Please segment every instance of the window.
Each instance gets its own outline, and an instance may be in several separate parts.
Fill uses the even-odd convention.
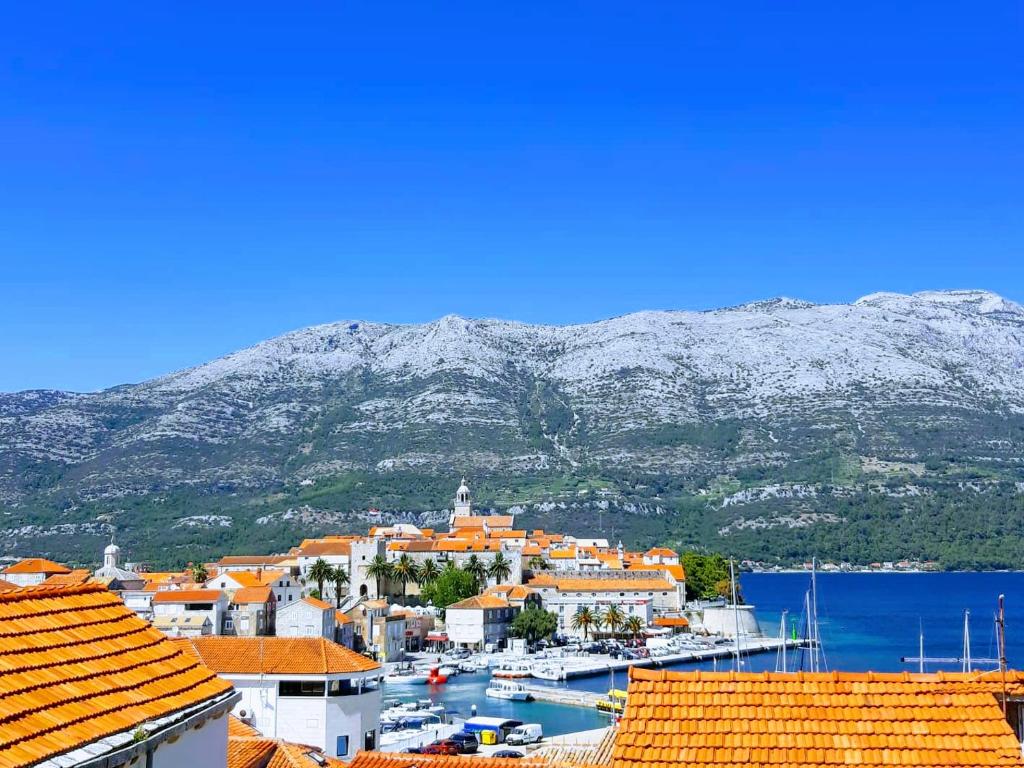
[[[279,696],[302,697],[320,697],[324,696],[325,690],[325,683],[322,681],[295,681],[283,680],[279,682]]]
[[[337,736],[336,747],[336,755],[339,757],[344,757],[348,755],[349,742],[349,738],[347,735]]]
[[[305,633],[304,631],[305,636],[314,636],[314,625],[305,625]]]
[[[346,680],[333,680],[328,683],[328,697],[355,695],[359,692],[356,681]]]
[[[233,630],[233,621],[231,617],[225,617],[224,622],[224,630]]]
[[[247,614],[243,614],[240,618],[240,629],[244,631],[249,629],[250,618]]]
[[[376,730],[369,730],[364,733],[364,751],[371,751],[376,749]]]

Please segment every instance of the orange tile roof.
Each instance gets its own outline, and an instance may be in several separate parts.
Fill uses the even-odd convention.
[[[271,590],[268,586],[254,586],[252,587],[244,587],[235,591],[231,598],[230,602],[237,605],[248,604],[263,604],[273,600],[273,594]]]
[[[504,539],[511,539],[526,538],[527,532],[524,530],[497,530],[490,533],[491,538]]]
[[[217,602],[223,593],[219,590],[213,589],[192,589],[188,590],[162,590],[155,593],[152,599],[152,603],[210,603]]]
[[[468,765],[474,768],[524,768],[528,766],[549,765],[546,760],[528,755],[522,758],[498,758],[478,756],[467,757],[455,755],[410,754],[394,752],[364,752],[360,751],[349,764],[349,768],[464,768]]]
[[[485,524],[485,520],[483,516],[471,516],[462,516],[454,518],[452,526],[453,529],[466,528],[483,528]]]
[[[219,575],[233,580],[242,587],[251,587],[265,585],[269,584],[286,575],[284,571],[277,570],[257,571],[225,571]]]
[[[85,583],[92,578],[92,572],[84,569],[74,569],[67,573],[59,573],[51,575],[41,583],[45,586],[71,586]]]
[[[315,541],[303,546],[298,553],[299,556],[308,557],[320,557],[326,555],[330,556],[351,555],[351,541],[326,540],[324,541]]]
[[[522,555],[526,556],[541,555],[542,549],[539,544],[533,543],[528,543],[523,546],[521,551]]]
[[[666,547],[653,547],[646,552],[645,554],[650,557],[678,557],[678,553]]]
[[[551,550],[548,556],[552,559],[573,559],[577,557],[577,551],[576,547],[568,547],[570,548]]]
[[[335,610],[335,620],[336,624],[341,625],[352,623],[354,620],[342,611],[340,610]]]
[[[335,610],[334,606],[327,602],[311,596],[307,596],[300,599],[302,602],[322,610]]]
[[[19,585],[14,584],[10,582],[0,579],[0,590],[9,589],[16,589],[20,588]]]
[[[485,609],[508,608],[510,604],[504,598],[489,594],[485,594],[468,598],[448,606],[447,610],[458,609],[472,609],[481,610]]]
[[[236,565],[251,565],[276,564],[288,559],[288,556],[282,555],[269,555],[265,556],[257,555],[240,555],[236,556],[225,556],[219,559],[216,564],[221,566]]]
[[[325,755],[320,748],[290,743],[261,736],[257,731],[257,736],[245,736],[229,737],[227,752],[227,768],[321,768],[325,765],[329,768],[339,768],[345,765],[342,761]]]
[[[550,573],[536,575],[527,585],[535,588],[554,587],[561,591],[589,591],[594,592],[601,591],[608,592],[612,591],[623,592],[650,591],[671,591],[677,588],[664,579],[605,579],[595,578],[591,579],[574,577],[566,578]]]
[[[710,767],[773,766],[780,768],[824,768],[828,766],[967,766],[980,768],[1024,766],[1018,741],[1002,714],[991,682],[978,682],[978,676],[853,673],[810,674],[673,672],[643,670],[633,667],[631,671],[627,704],[613,751],[612,768],[668,768],[682,765]],[[1020,673],[1012,673],[1014,681],[1024,680]]]
[[[116,596],[97,583],[65,587],[30,587],[0,594],[0,767],[31,765],[116,734],[129,733],[144,722],[160,719],[231,694],[233,688],[130,610]]]
[[[347,648],[320,637],[255,637],[202,636],[172,641],[191,645],[204,663],[219,674],[300,674],[319,675],[364,672],[379,669],[379,664]]]
[[[72,570],[61,564],[42,558],[28,558],[19,561],[3,569],[0,573],[11,574],[33,574],[37,573],[56,574],[67,574]]]
[[[671,565],[663,564],[645,564],[641,561],[633,561],[626,570],[631,571],[661,571],[669,573],[677,581],[685,581],[685,572],[683,566],[675,564]]]
[[[535,593],[535,590],[524,585],[516,585],[508,584],[506,585],[497,585],[489,588],[485,594],[489,594],[502,597],[508,600],[522,600],[530,595]]]
[[[229,738],[234,737],[260,737],[261,735],[257,729],[243,721],[234,715],[229,715],[228,726],[228,734]]]

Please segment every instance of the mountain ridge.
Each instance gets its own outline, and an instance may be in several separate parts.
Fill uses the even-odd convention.
[[[168,501],[215,515],[229,510],[226,542],[257,519],[279,520],[281,538],[307,524],[338,525],[361,520],[359,510],[384,504],[397,517],[422,515],[447,503],[440,480],[465,471],[482,478],[485,498],[497,507],[518,506],[540,519],[570,500],[595,510],[602,501],[628,535],[647,536],[654,517],[671,537],[671,519],[701,529],[694,543],[736,546],[736,554],[767,554],[743,539],[752,524],[779,528],[778,519],[805,521],[788,530],[832,531],[846,527],[830,492],[781,494],[761,491],[788,478],[819,488],[827,462],[829,484],[878,500],[870,481],[917,483],[910,470],[875,472],[878,466],[941,464],[924,474],[947,494],[966,478],[1016,489],[1024,416],[1024,307],[987,290],[869,294],[850,304],[818,304],[782,297],[705,311],[650,310],[583,324],[556,326],[448,315],[426,324],[399,324],[346,320],[294,330],[202,364],[146,381],[88,393],[36,390],[0,395],[0,507],[11,530],[29,529],[29,535],[0,536],[0,554],[46,543],[78,553],[50,527],[110,525],[144,532],[194,515],[165,516]],[[190,551],[202,549],[201,528],[190,524],[174,546]],[[306,504],[307,489],[339,486],[358,484]],[[1013,550],[1024,533],[1013,527],[1003,544]]]

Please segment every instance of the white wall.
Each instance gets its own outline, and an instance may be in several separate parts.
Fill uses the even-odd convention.
[[[479,609],[447,609],[445,616],[445,629],[450,642],[458,644],[464,643],[469,644],[483,644],[483,611]]]
[[[334,640],[334,610],[323,610],[300,600],[283,606],[279,606],[275,621],[275,635],[281,637],[301,637],[305,636],[322,637]]]
[[[199,729],[191,728],[183,732],[177,740],[172,743],[166,741],[161,743],[153,754],[153,768],[180,768],[185,765],[194,768],[221,768],[226,765],[228,717],[226,713],[218,719],[207,719]]]

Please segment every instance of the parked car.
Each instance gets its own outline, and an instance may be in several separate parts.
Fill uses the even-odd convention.
[[[492,757],[499,758],[520,758],[524,757],[524,753],[517,750],[506,749],[496,751],[492,755]]]
[[[514,728],[506,735],[505,740],[506,744],[524,745],[541,741],[543,735],[542,726],[537,723],[525,723]]]
[[[446,739],[436,741],[421,747],[415,747],[407,749],[407,753],[424,754],[453,755],[460,754],[459,746],[453,739]]]
[[[448,740],[456,744],[458,754],[471,754],[478,752],[479,743],[475,735],[463,732],[459,732],[452,735]]]

